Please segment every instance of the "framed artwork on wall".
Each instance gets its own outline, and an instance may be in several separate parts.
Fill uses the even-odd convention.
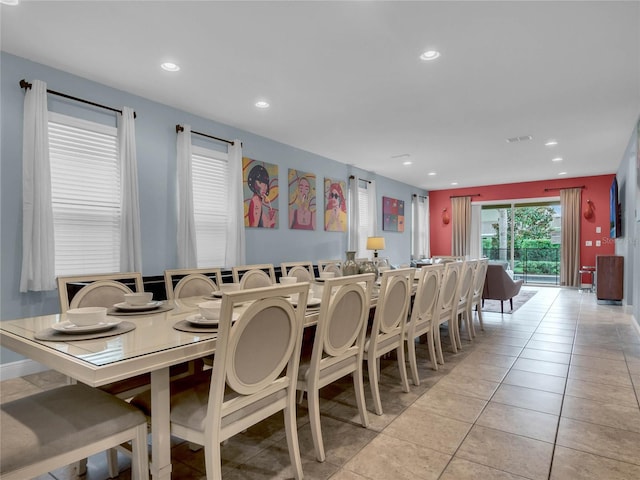
[[[325,177],[324,182],[325,213],[324,220],[324,227],[325,231],[338,232],[347,232],[347,210],[346,199],[344,194],[346,190],[346,182],[344,181],[330,179]]]
[[[387,231],[404,232],[405,217],[404,216],[404,201],[398,199],[382,196],[383,204],[383,230]]]
[[[279,190],[278,185],[278,167],[277,165],[259,161],[244,157],[243,160],[243,179],[244,221],[245,227],[268,228],[277,228],[279,212],[278,205]]]
[[[293,169],[289,169],[288,174],[289,202],[289,225],[291,229],[306,230],[315,230],[316,222],[316,178],[315,174],[300,171]]]

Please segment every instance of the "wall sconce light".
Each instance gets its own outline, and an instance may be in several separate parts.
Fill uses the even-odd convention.
[[[450,221],[450,217],[448,212],[446,208],[442,211],[442,221],[444,225],[448,225]]]
[[[587,206],[583,213],[584,219],[588,220],[592,219],[594,215],[594,207],[593,203],[589,198],[587,201]]]

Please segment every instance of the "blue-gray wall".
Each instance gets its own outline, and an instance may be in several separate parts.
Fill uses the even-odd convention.
[[[350,174],[376,180],[378,199],[378,224],[382,225],[381,211],[382,195],[405,200],[406,228],[404,233],[385,233],[386,248],[383,254],[394,263],[408,262],[410,257],[411,194],[427,194],[423,190],[383,177],[247,132],[118,90],[3,52],[0,56],[1,131],[0,196],[1,229],[0,234],[0,320],[59,312],[57,292],[19,294],[19,284],[21,264],[22,199],[22,125],[24,92],[19,86],[20,79],[41,80],[47,83],[48,88],[117,108],[128,106],[137,111],[136,134],[143,250],[143,275],[158,275],[168,268],[176,268],[176,201],[175,172],[176,142],[175,125],[187,123],[195,130],[224,138],[243,140],[243,156],[279,165],[279,184],[285,184],[289,167],[316,174],[318,191],[322,193],[324,177],[347,180]],[[288,229],[285,201],[281,196],[280,203],[281,212],[279,229],[246,229],[247,263],[278,263],[289,261],[343,258],[347,245],[347,233],[324,232],[322,225],[323,201],[319,199],[318,228],[313,232]],[[80,116],[95,121],[115,125],[114,115],[49,95],[49,110]],[[1,364],[22,358],[2,348]]]

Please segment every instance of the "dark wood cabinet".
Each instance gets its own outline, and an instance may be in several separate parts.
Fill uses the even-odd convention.
[[[596,259],[596,291],[598,300],[604,300],[621,301],[623,298],[623,273],[624,257],[620,256],[597,256]]]

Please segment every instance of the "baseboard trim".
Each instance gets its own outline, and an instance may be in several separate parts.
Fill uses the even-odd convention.
[[[16,378],[48,370],[51,369],[39,363],[29,359],[21,360],[13,362],[5,363],[0,365],[0,381]]]
[[[635,328],[636,332],[640,338],[640,324],[639,319],[636,319],[633,314],[632,317],[631,321],[633,325]]]

